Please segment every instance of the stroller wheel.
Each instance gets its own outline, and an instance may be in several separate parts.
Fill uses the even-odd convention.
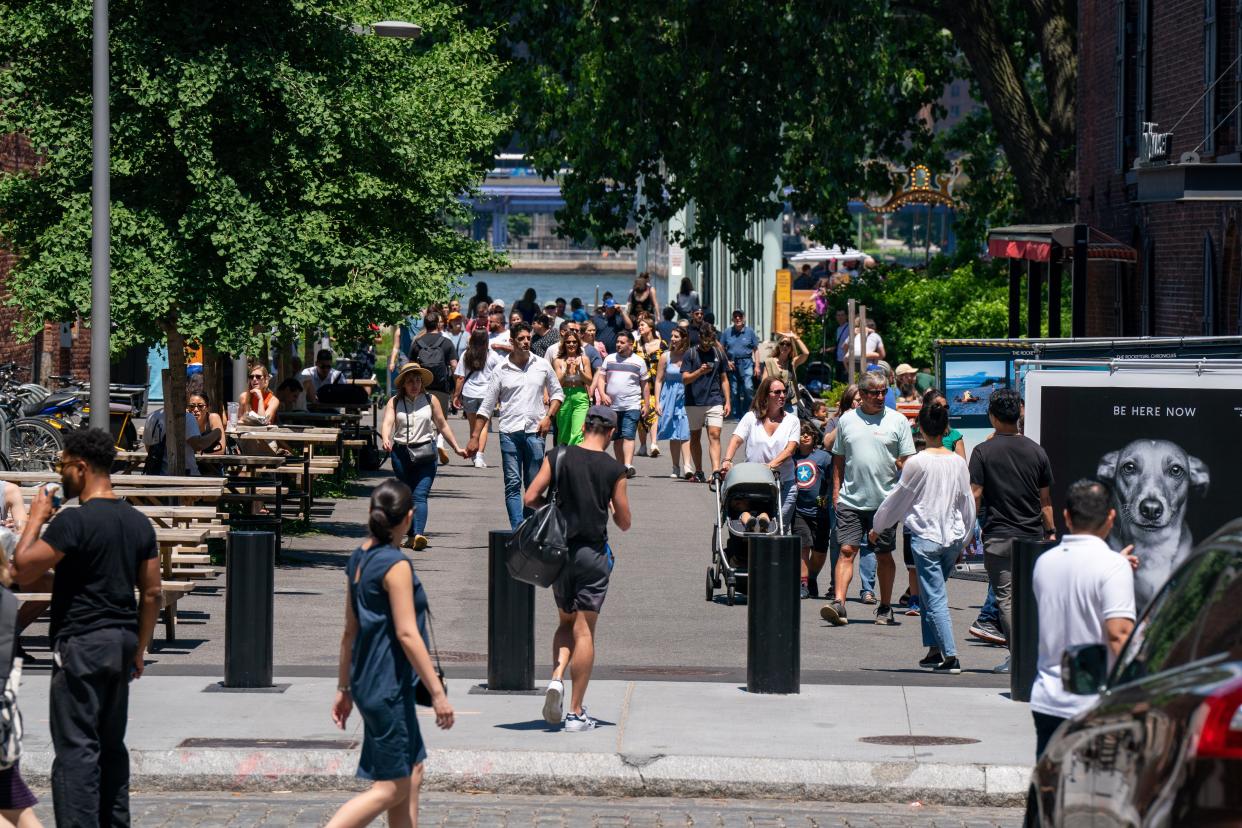
[[[726,601],[727,605],[731,606],[735,605],[736,596],[735,587],[731,585],[727,587]]]
[[[709,602],[713,601],[714,597],[714,581],[712,568],[708,566],[706,576],[706,600]]]

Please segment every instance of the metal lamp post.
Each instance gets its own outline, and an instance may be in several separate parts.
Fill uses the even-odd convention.
[[[92,291],[91,296],[90,427],[109,429],[110,341],[110,144],[108,0],[93,0],[92,76],[93,123],[92,210]],[[421,36],[423,28],[413,23],[389,20],[368,25],[353,24],[348,27],[354,34],[403,39],[415,39]],[[245,378],[233,380],[237,397],[246,389]],[[244,357],[235,361],[235,374],[245,375]]]
[[[92,280],[90,382],[90,425],[94,428],[109,430],[110,342],[110,165],[109,57],[108,0],[93,0],[92,80],[93,117],[92,132],[93,163],[92,176]]]

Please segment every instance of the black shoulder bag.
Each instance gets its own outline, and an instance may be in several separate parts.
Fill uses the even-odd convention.
[[[427,616],[427,623],[430,645],[429,649],[434,661],[436,675],[447,696],[448,689],[438,654],[438,648],[435,642],[434,634],[433,617],[428,603]],[[414,696],[417,706],[432,707],[432,695],[430,690],[420,678],[416,683],[414,689]]]
[[[410,445],[409,441],[411,433],[410,416],[413,412],[407,408],[407,442],[403,444],[394,444],[394,451],[403,451],[405,455],[404,460],[410,466],[437,460],[437,452],[434,439],[418,445]],[[432,405],[430,395],[424,392],[428,405]],[[404,396],[401,403],[406,404]]]
[[[507,556],[506,562],[509,573],[516,580],[542,587],[551,586],[561,574],[568,559],[567,525],[558,500],[559,468],[566,449],[562,446],[556,449],[552,462],[552,478],[547,497],[547,502],[519,525],[506,544]]]

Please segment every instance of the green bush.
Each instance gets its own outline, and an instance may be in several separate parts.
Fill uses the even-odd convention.
[[[1006,277],[998,266],[986,263],[974,263],[951,270],[940,270],[935,267],[921,271],[884,266],[868,271],[866,278],[834,289],[829,315],[829,348],[834,344],[835,322],[830,316],[838,308],[844,308],[850,298],[866,306],[885,344],[888,363],[894,367],[905,361],[923,369],[933,365],[933,343],[936,339],[1005,337],[1008,323],[1008,290]],[[823,336],[823,322],[810,308],[798,308],[792,314],[798,333],[813,347]]]

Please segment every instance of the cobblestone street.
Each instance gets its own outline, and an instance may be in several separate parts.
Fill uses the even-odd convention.
[[[1020,809],[940,807],[893,803],[855,804],[761,801],[735,802],[716,800],[541,798],[426,793],[423,797],[419,823],[426,828],[587,828],[691,826],[698,828],[817,828],[821,826],[875,828],[1016,828],[1023,821]],[[131,803],[136,828],[167,826],[171,828],[241,828],[252,826],[323,826],[348,794],[271,793],[267,794],[167,794],[135,795]],[[53,824],[50,796],[35,810],[47,826]]]

